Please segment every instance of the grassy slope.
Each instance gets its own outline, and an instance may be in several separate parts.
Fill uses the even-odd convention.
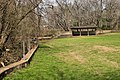
[[[31,63],[28,67],[21,70],[19,70],[5,78],[4,80],[120,80],[120,34],[113,34],[111,35],[98,36],[86,37],[67,38],[62,39],[58,39],[52,40],[44,44],[41,44],[40,48],[39,48],[34,57],[32,62]]]

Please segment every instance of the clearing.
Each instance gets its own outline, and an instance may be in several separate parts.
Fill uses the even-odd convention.
[[[30,65],[26,68],[19,70],[17,70],[12,73],[3,79],[6,80],[120,80],[120,33],[114,33],[116,34],[111,34],[98,36],[82,37],[64,38],[59,39],[51,40],[45,43],[40,44],[40,47],[35,54]]]

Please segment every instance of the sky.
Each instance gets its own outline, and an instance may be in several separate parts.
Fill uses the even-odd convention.
[[[56,0],[43,0],[45,1],[49,1],[55,6],[57,6]],[[75,0],[70,0],[68,1],[73,2]]]

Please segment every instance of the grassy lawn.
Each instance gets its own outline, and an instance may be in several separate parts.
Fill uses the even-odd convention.
[[[66,38],[51,40],[46,43],[44,43],[40,44],[40,48],[38,50],[35,54],[31,63],[28,67],[20,70],[18,70],[4,78],[4,80],[120,80],[120,33],[113,34],[97,36],[83,37]]]

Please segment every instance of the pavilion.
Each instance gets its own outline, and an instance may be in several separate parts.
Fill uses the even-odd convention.
[[[97,26],[81,26],[79,27],[73,27],[71,28],[72,32],[72,35],[75,36],[83,36],[96,35]]]

